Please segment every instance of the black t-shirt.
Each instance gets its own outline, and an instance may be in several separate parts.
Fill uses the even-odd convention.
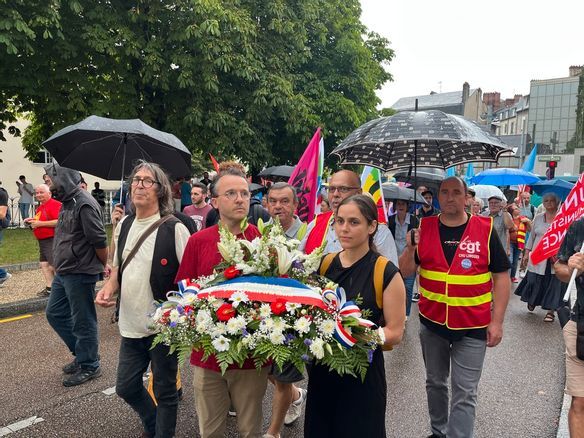
[[[571,256],[580,251],[584,240],[584,218],[581,218],[570,225],[565,236],[558,253],[558,259],[562,262],[566,263]],[[573,321],[584,320],[584,274],[576,276],[577,298],[571,318]]]
[[[376,301],[374,282],[374,269],[376,261],[379,255],[370,250],[366,255],[349,267],[345,268],[342,266],[338,253],[334,258],[325,274],[326,277],[335,282],[345,290],[347,300],[354,300],[359,294],[364,301],[358,306],[362,309],[367,309],[371,311],[370,320],[376,323],[380,322],[383,315],[382,310],[378,308]],[[383,286],[384,290],[391,281],[395,274],[399,272],[393,263],[389,262],[386,266],[384,273]]]
[[[467,215],[467,222],[461,226],[451,227],[445,225],[439,221],[439,231],[442,249],[448,264],[451,264],[470,217],[471,216]],[[427,319],[420,315],[420,320],[425,326],[439,335],[452,341],[456,341],[461,339],[465,336],[483,340],[486,340],[486,328],[463,330],[452,330],[443,325],[435,323]],[[491,273],[499,273],[507,271],[511,266],[507,254],[500,241],[496,233],[492,232],[489,242],[490,260],[488,267]],[[421,263],[416,252],[415,257],[416,264]]]

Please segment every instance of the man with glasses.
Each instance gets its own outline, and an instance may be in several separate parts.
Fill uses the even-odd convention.
[[[256,370],[253,360],[247,359],[241,368],[236,365],[231,366],[222,374],[215,356],[211,356],[204,360],[204,352],[196,349],[191,356],[191,363],[194,367],[195,402],[199,421],[200,434],[202,438],[225,436],[227,417],[231,402],[237,413],[237,423],[239,434],[243,437],[256,437],[261,435],[262,415],[262,401],[267,385],[267,378],[269,367],[264,367],[260,373]],[[219,224],[208,227],[190,237],[175,281],[211,275],[215,267],[222,259],[217,247],[220,240],[219,226],[226,228],[239,239],[253,240],[261,235],[254,225],[246,224],[251,196],[245,174],[236,168],[227,168],[219,173],[210,185],[211,202],[214,208],[218,210],[220,219]]]
[[[47,167],[46,171],[51,181],[50,188],[56,199],[62,203],[55,230],[53,244],[53,258],[55,274],[46,310],[46,314],[48,322],[65,343],[74,357],[72,362],[63,367],[63,371],[66,375],[63,380],[63,385],[67,387],[82,384],[101,375],[100,361],[98,353],[98,333],[97,318],[94,300],[96,282],[102,277],[108,256],[107,239],[99,204],[89,193],[79,187],[81,176],[78,171],[53,164]]]
[[[300,246],[300,250],[310,253],[323,244],[325,245],[324,250],[324,254],[341,251],[342,249],[333,227],[334,219],[334,213],[342,201],[350,196],[362,193],[359,176],[354,172],[347,170],[342,170],[332,175],[329,181],[328,193],[328,197],[331,207],[331,211],[317,215],[308,227],[307,232]],[[379,224],[374,237],[374,243],[377,250],[380,254],[390,260],[396,266],[398,266],[398,260],[395,242],[386,224]]]
[[[151,348],[156,334],[149,327],[151,322],[149,315],[153,310],[152,302],[165,300],[167,292],[176,289],[174,279],[187,242],[190,236],[188,229],[173,216],[174,206],[170,182],[162,169],[154,163],[141,162],[134,169],[130,178],[130,195],[135,213],[124,217],[115,229],[114,238],[116,245],[112,272],[108,281],[97,294],[96,303],[104,307],[114,306],[116,302],[114,295],[120,289],[119,328],[122,339],[120,349],[116,385],[116,393],[133,408],[140,418],[145,429],[144,433],[152,437],[173,437],[175,432],[178,401],[177,384],[178,354],[169,355],[169,347],[161,344]],[[156,405],[144,387],[142,377],[150,363],[152,368],[153,388]],[[130,258],[135,247],[139,250]]]
[[[293,385],[305,378],[292,363],[285,363],[280,370],[276,365],[272,365],[269,379],[274,385],[274,394],[272,404],[272,416],[270,425],[264,438],[278,437],[283,424],[290,425],[300,417],[306,398],[306,390]],[[270,222],[278,218],[288,239],[301,239],[306,228],[301,220],[295,214],[299,202],[296,190],[293,186],[283,182],[278,182],[270,186],[266,196],[269,213],[271,217]]]

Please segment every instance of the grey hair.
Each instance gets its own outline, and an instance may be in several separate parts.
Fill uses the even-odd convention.
[[[482,199],[480,198],[476,198],[472,201],[475,202],[479,203],[481,210],[484,206],[484,203]]]
[[[542,202],[545,198],[553,197],[558,205],[561,203],[561,199],[560,198],[557,194],[552,192],[548,192],[548,193],[543,194],[542,198]]]
[[[50,189],[48,185],[43,183],[36,186],[35,189],[41,189],[45,192],[50,193]]]
[[[295,187],[285,182],[276,182],[269,187],[267,194],[268,195],[270,194],[272,190],[278,190],[289,189],[292,191],[293,195],[293,203],[297,205],[299,201],[296,189]]]
[[[129,194],[131,198],[132,185],[131,183],[137,172],[141,170],[146,170],[151,173],[158,184],[154,184],[157,188],[157,194],[159,206],[159,211],[161,216],[165,216],[174,213],[174,204],[172,196],[172,189],[169,178],[162,168],[158,164],[145,161],[146,160],[139,160],[133,169],[128,179]],[[134,209],[133,204],[132,207]]]

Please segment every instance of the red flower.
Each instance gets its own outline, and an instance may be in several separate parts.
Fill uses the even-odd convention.
[[[273,302],[270,305],[272,313],[276,315],[279,315],[286,311],[286,302],[284,299],[280,298]]]
[[[183,308],[184,313],[187,314],[193,311],[194,310],[192,306],[188,305],[185,305]]]
[[[234,266],[229,266],[223,273],[224,277],[228,280],[235,278],[241,275],[241,271],[239,270]]]
[[[223,303],[225,304],[221,305],[217,311],[217,316],[220,321],[227,321],[235,316],[236,312],[235,308],[233,307],[231,303]]]

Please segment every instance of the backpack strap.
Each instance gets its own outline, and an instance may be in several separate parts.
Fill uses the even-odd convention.
[[[326,255],[323,259],[321,263],[320,269],[319,271],[320,275],[324,276],[325,275],[333,260],[338,253],[339,252],[333,252],[335,253],[330,253]]]
[[[389,260],[383,256],[379,256],[376,261],[374,269],[374,284],[376,300],[377,305],[381,310],[383,307],[383,284],[385,269]]]

